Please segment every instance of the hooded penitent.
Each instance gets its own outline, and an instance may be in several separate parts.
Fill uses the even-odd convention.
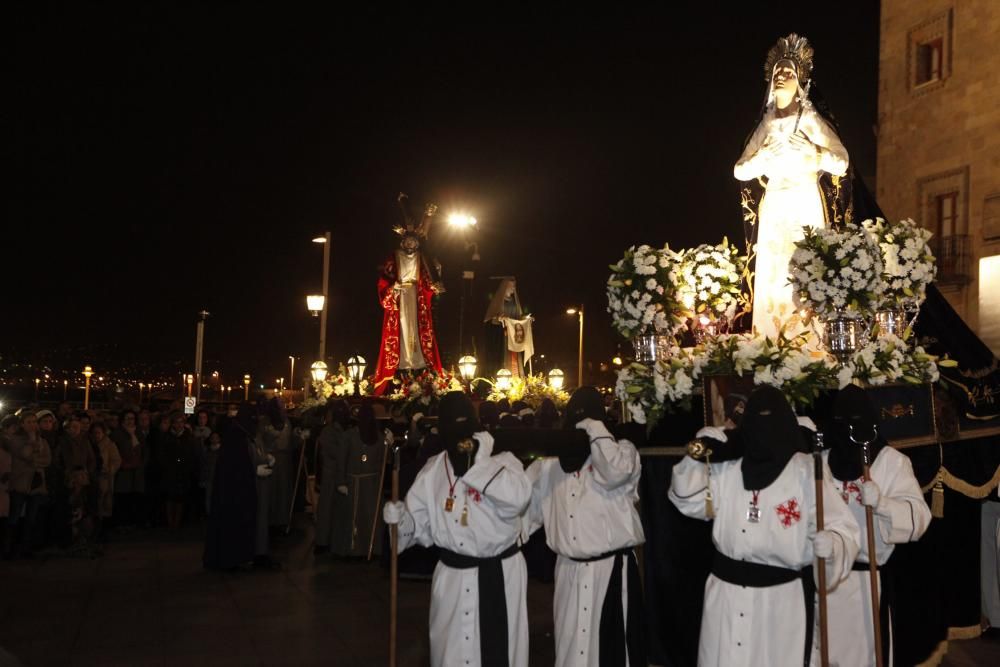
[[[568,430],[575,429],[577,424],[584,419],[604,420],[606,415],[602,396],[593,386],[585,386],[579,388],[574,392],[566,406],[564,413],[563,429]],[[559,455],[560,466],[566,473],[578,471],[590,455],[589,440],[585,446],[576,446],[565,448]]]
[[[872,441],[868,444],[870,460],[874,460],[884,443],[877,431],[878,415],[876,408],[865,391],[854,385],[849,385],[839,392],[834,405],[834,418],[829,439],[830,451],[828,462],[832,473],[836,479],[843,481],[851,481],[859,479],[862,475],[862,447],[860,443]]]
[[[450,463],[457,476],[463,475],[468,469],[474,456],[477,443],[471,436],[479,430],[474,406],[464,392],[454,391],[447,394],[442,398],[439,408],[438,431],[442,443],[448,454]]]
[[[751,394],[738,433],[743,449],[742,468],[744,487],[748,490],[759,490],[767,487],[776,480],[794,454],[803,449],[803,438],[793,410],[780,390],[769,386],[756,388]]]

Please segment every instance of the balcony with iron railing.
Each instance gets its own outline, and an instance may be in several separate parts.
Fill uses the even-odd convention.
[[[936,258],[938,271],[937,279],[939,283],[963,284],[971,281],[971,247],[969,235],[951,235],[943,237],[932,237],[931,245]]]

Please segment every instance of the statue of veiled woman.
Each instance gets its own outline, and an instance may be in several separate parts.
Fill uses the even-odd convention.
[[[794,243],[802,238],[804,227],[840,226],[847,212],[843,202],[850,202],[850,194],[844,190],[849,163],[848,155],[838,136],[831,118],[825,117],[809,99],[814,52],[806,39],[793,33],[780,39],[769,51],[764,70],[767,87],[765,101],[759,121],[734,168],[734,177],[749,184],[743,188],[744,219],[752,226],[747,238],[755,243],[755,276],[753,286],[753,328],[759,333],[774,337],[783,324],[796,321],[793,292],[788,283],[788,264],[794,249]]]

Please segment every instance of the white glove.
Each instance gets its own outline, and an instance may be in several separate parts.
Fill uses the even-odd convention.
[[[276,460],[274,456],[268,453],[267,458],[267,465],[270,466],[274,466]]]
[[[393,525],[399,524],[406,512],[406,508],[404,503],[400,501],[387,501],[383,508],[383,519],[386,524]]]
[[[834,534],[830,531],[823,530],[817,532],[813,539],[814,555],[818,558],[828,559],[834,555]]]
[[[797,421],[800,426],[808,429],[814,433],[818,430],[816,425],[810,417],[806,416],[798,416]]]
[[[391,447],[394,443],[395,437],[391,430],[390,431],[387,427],[384,431],[384,440],[386,444]]]
[[[262,464],[257,466],[256,475],[261,478],[265,478],[270,476],[274,473],[272,469],[266,465]]]
[[[336,487],[336,489],[340,494],[345,495],[345,496],[349,494],[349,490],[347,486],[345,485],[340,485]]]
[[[414,424],[418,423],[424,416],[424,414],[420,412],[415,412],[411,418],[411,422]]]
[[[492,453],[494,443],[494,439],[492,435],[486,431],[481,431],[474,434],[473,437],[479,445],[473,462],[478,463],[488,460]]]
[[[696,434],[696,439],[707,438],[718,441],[719,442],[726,443],[728,440],[724,430],[720,427],[712,426],[707,426],[700,428]]]
[[[878,507],[881,499],[881,492],[879,487],[876,482],[870,480],[862,483],[861,489],[862,503],[866,506],[871,507],[874,509]]]
[[[585,431],[591,441],[601,438],[607,438],[614,439],[607,427],[601,421],[590,418],[585,418],[576,424],[576,428]]]

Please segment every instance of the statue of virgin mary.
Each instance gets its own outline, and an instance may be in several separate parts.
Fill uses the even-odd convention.
[[[795,248],[794,243],[803,237],[803,227],[822,227],[843,222],[844,212],[837,203],[850,200],[849,193],[841,193],[841,178],[847,174],[849,159],[832,122],[819,113],[809,99],[813,62],[813,50],[807,39],[793,33],[780,39],[769,51],[764,69],[767,86],[764,105],[758,124],[746,143],[742,154],[734,169],[734,178],[751,184],[743,192],[744,216],[753,227],[749,235],[751,241],[755,238],[755,275],[753,285],[753,330],[774,338],[783,325],[796,323],[798,319],[788,278],[788,265]],[[762,197],[753,191],[754,182],[764,187]]]

